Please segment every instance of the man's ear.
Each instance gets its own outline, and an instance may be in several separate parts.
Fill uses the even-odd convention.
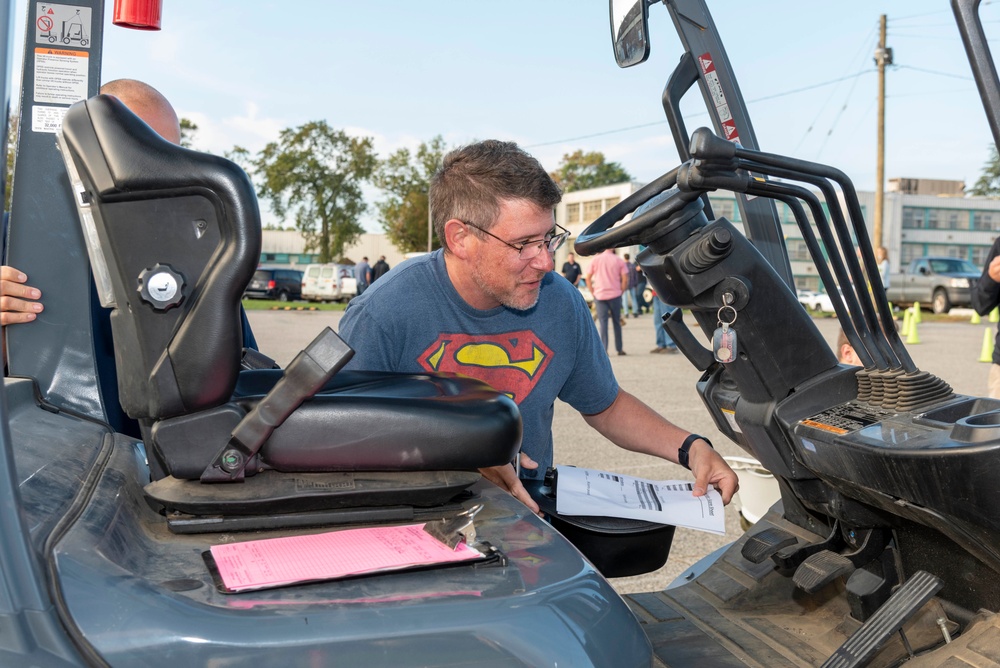
[[[469,251],[469,245],[472,239],[473,235],[466,225],[457,219],[451,219],[445,223],[444,229],[445,237],[445,243],[448,250],[457,257],[463,259],[467,259]]]

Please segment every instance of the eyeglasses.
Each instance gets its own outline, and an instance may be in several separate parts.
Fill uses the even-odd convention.
[[[461,221],[466,225],[474,228],[484,233],[517,251],[519,259],[527,261],[536,258],[541,252],[543,248],[547,250],[549,254],[554,254],[570,235],[569,231],[556,223],[554,230],[541,239],[526,241],[520,244],[513,244],[472,223]],[[562,230],[556,234],[555,229]]]

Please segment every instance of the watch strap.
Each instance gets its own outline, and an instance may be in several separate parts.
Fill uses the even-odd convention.
[[[678,463],[690,471],[689,460],[689,452],[692,445],[696,440],[700,439],[706,442],[709,446],[709,447],[714,449],[714,447],[710,440],[705,437],[698,434],[690,434],[683,442],[678,452]]]

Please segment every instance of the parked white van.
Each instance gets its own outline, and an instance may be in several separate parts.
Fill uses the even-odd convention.
[[[329,264],[311,264],[307,266],[303,274],[302,283],[302,299],[309,301],[345,301],[357,295],[357,285],[352,266],[344,264]]]

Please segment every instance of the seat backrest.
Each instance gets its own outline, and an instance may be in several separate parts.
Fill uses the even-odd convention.
[[[172,417],[221,405],[231,398],[240,368],[241,338],[239,304],[260,257],[260,220],[254,188],[242,168],[220,157],[188,150],[166,141],[114,97],[99,96],[73,104],[65,115],[59,141],[73,187],[102,304],[113,309],[111,319],[121,400],[124,411],[134,419]]]

